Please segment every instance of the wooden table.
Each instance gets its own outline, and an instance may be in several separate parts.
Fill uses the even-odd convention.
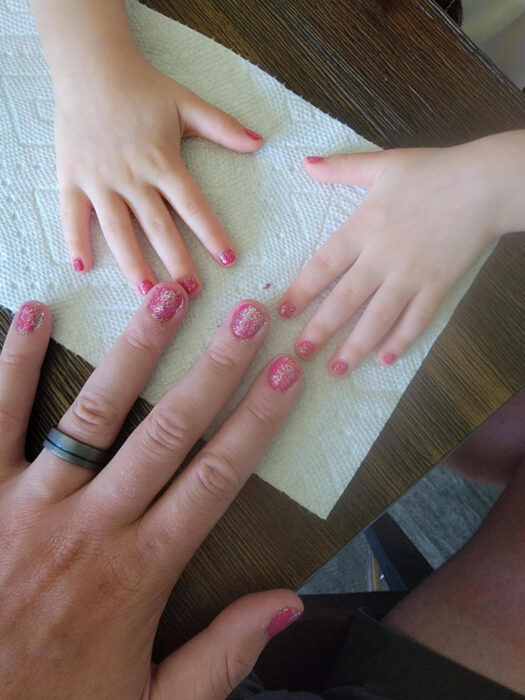
[[[200,629],[229,602],[246,592],[279,586],[297,587],[525,384],[525,241],[517,234],[500,243],[411,384],[357,474],[327,521],[322,521],[254,476],[201,548],[175,588],[162,621],[155,654],[162,655]],[[192,4],[166,0],[147,0],[146,4],[218,40],[268,71],[297,93],[383,147],[455,144],[493,132],[525,127],[525,99],[430,1],[424,0],[201,0]],[[52,342],[34,411],[28,455],[35,456],[45,432],[58,420],[92,370],[87,363]],[[148,403],[138,401],[122,434],[127,434],[149,411]],[[5,331],[8,314],[0,317]]]

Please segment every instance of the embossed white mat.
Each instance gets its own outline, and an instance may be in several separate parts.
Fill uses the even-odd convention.
[[[272,328],[256,362],[231,404],[237,402],[261,367],[276,353],[293,350],[294,340],[315,306],[295,321],[282,321],[276,313],[276,301],[311,255],[361,201],[362,190],[319,184],[305,175],[300,164],[305,155],[375,149],[373,145],[288,90],[264,72],[213,41],[132,1],[127,4],[132,26],[142,52],[158,68],[264,135],[267,144],[256,155],[239,155],[195,138],[185,143],[183,153],[189,168],[216,210],[235,243],[241,257],[233,270],[220,269],[189,231],[180,225],[206,288],[192,305],[178,339],[165,354],[143,395],[155,403],[199,355],[228,309],[240,298],[255,297],[272,310]],[[61,232],[54,166],[52,86],[32,17],[25,0],[0,0],[0,302],[14,310],[26,297],[40,299],[51,305],[55,315],[54,339],[96,365],[123,328],[140,301],[122,277],[97,227],[93,230],[95,269],[86,277],[72,273]],[[371,355],[357,371],[343,381],[331,378],[324,367],[328,358],[349,331],[349,324],[334,338],[315,361],[304,365],[305,387],[296,407],[258,469],[259,475],[321,517],[326,517],[359,466],[410,381],[475,275],[474,270],[447,299],[430,329],[403,359],[390,368],[379,367]],[[148,258],[161,279],[167,275],[152,253]]]

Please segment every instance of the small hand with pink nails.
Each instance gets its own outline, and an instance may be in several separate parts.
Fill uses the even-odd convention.
[[[304,166],[308,174],[322,182],[364,186],[369,190],[362,204],[316,253],[284,294],[279,305],[279,312],[284,319],[297,316],[330,284],[343,275],[296,340],[296,354],[303,359],[311,359],[367,300],[368,305],[347,339],[331,356],[328,366],[333,376],[343,376],[357,367],[378,344],[377,356],[380,363],[390,366],[410,347],[432,320],[445,296],[481,255],[491,241],[513,229],[502,213],[512,207],[512,191],[503,192],[497,180],[519,183],[516,154],[523,148],[524,132],[511,132],[455,147],[438,149],[411,149],[306,158]]]

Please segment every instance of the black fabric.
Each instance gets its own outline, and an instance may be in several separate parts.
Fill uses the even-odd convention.
[[[342,647],[334,661],[332,673],[325,690],[314,693],[304,690],[292,692],[285,690],[266,690],[258,677],[253,674],[247,679],[229,696],[229,700],[352,700],[521,700],[525,697],[513,692],[443,657],[407,638],[361,611],[354,618]]]

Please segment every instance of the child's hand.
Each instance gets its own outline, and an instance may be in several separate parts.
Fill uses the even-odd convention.
[[[310,260],[281,299],[279,310],[282,316],[291,317],[301,313],[316,296],[339,276],[344,275],[318,309],[297,340],[295,352],[304,359],[310,359],[351,316],[369,299],[368,306],[345,342],[338,348],[329,361],[329,370],[340,377],[355,368],[378,343],[378,360],[388,366],[409,348],[431,321],[443,299],[452,287],[479,257],[490,241],[499,234],[495,196],[487,171],[492,165],[483,159],[483,141],[445,149],[410,149],[306,159],[305,168],[310,175],[322,182],[362,185],[370,190],[364,201],[355,212]]]
[[[239,152],[255,151],[263,142],[261,137],[242,126],[229,115],[202,100],[188,89],[166,77],[152,66],[138,54],[124,57],[125,65],[108,66],[102,79],[60,82],[56,91],[55,119],[57,164],[64,234],[73,266],[78,271],[88,271],[93,264],[89,238],[89,217],[93,206],[108,244],[126,278],[142,294],[146,294],[157,279],[142,252],[133,229],[130,211],[134,215],[173,279],[179,281],[189,293],[196,293],[200,286],[199,275],[167,207],[168,202],[199,238],[216,261],[226,267],[235,261],[234,246],[205,197],[186,169],[180,154],[181,139],[190,136],[199,136]]]

